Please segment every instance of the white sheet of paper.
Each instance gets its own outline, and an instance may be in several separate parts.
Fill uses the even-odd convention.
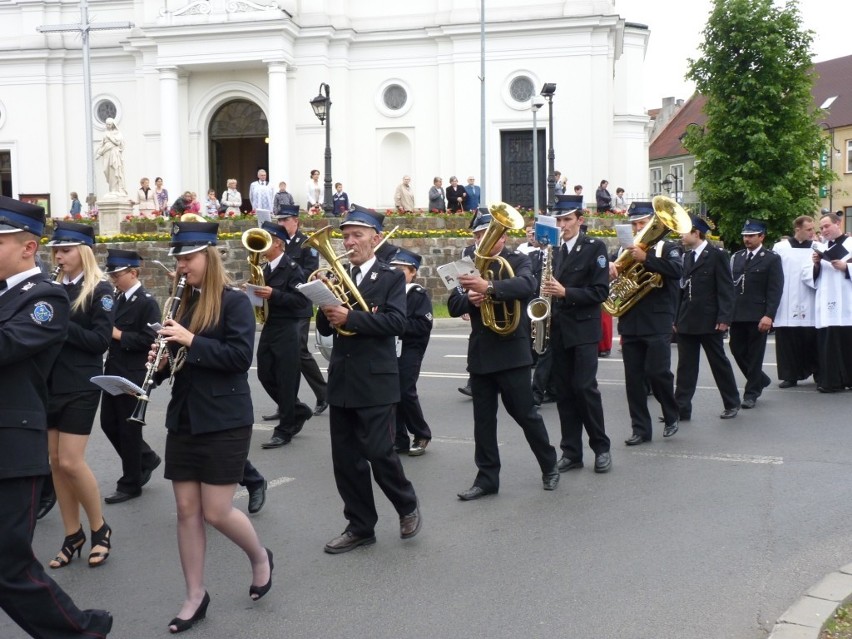
[[[257,217],[258,227],[261,227],[263,223],[271,221],[272,216],[271,215],[271,211],[263,209],[256,209],[256,213]]]
[[[329,289],[322,280],[317,279],[304,284],[300,284],[296,286],[297,290],[313,302],[313,304],[319,307],[326,306],[339,306],[343,304]]]
[[[256,292],[260,287],[247,283],[245,286],[245,291],[251,302],[254,307],[263,307],[265,300],[257,295]]]
[[[123,394],[140,395],[144,394],[143,389],[124,377],[112,375],[101,375],[90,378],[90,381],[98,386],[111,395],[115,396]]]
[[[633,240],[634,236],[631,224],[616,224],[615,228],[620,248],[626,248],[629,246],[633,245]]]
[[[454,262],[438,266],[436,269],[447,289],[452,290],[459,286],[459,277],[463,275],[480,275],[472,260],[468,259],[461,259]]]

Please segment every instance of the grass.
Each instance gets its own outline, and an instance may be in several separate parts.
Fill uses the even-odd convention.
[[[820,639],[852,639],[852,603],[848,603],[839,607],[831,619],[826,624],[820,635]]]
[[[444,303],[433,302],[433,318],[449,318],[450,316],[448,310],[447,305]]]

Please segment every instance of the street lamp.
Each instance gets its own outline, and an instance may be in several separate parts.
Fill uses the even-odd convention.
[[[556,83],[545,83],[540,93],[548,102],[549,134],[548,161],[548,206],[552,205],[555,200],[555,167],[554,169],[555,154],[553,144],[553,119],[552,102],[556,87]]]
[[[661,186],[665,189],[668,195],[671,195],[672,187],[674,187],[674,198],[677,202],[677,197],[678,189],[677,191],[678,177],[668,172],[663,181],[661,182]]]
[[[537,113],[544,103],[544,99],[539,96],[533,96],[530,100],[530,106],[533,116],[533,169],[534,207],[535,215],[538,215],[540,211],[539,204],[539,180],[538,157],[537,132]]]
[[[334,215],[332,200],[331,155],[330,140],[330,108],[332,103],[330,99],[330,86],[326,83],[321,83],[319,89],[319,94],[309,102],[316,116],[325,126],[326,134],[325,155],[324,178],[324,194],[323,209],[326,217]]]
[[[828,139],[830,144],[830,148],[828,152],[829,160],[829,169],[833,177],[833,161],[835,153],[840,158],[840,150],[835,146],[834,139],[834,129],[830,127],[827,122],[821,122],[820,125],[830,136]],[[830,182],[828,186],[829,210],[833,212],[833,184]]]

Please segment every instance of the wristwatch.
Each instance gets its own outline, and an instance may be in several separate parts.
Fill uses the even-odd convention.
[[[489,283],[486,290],[486,296],[493,298],[495,292],[493,283],[489,282]]]

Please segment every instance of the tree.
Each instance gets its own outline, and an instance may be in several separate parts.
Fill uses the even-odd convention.
[[[818,187],[830,181],[831,173],[820,160],[827,151],[828,142],[819,123],[822,114],[814,105],[811,91],[814,81],[811,48],[813,32],[803,30],[796,0],[789,0],[785,7],[773,7],[773,0],[714,0],[714,6],[705,28],[700,59],[689,61],[688,78],[696,81],[696,90],[706,97],[706,128],[689,127],[684,138],[684,146],[697,157],[696,187],[718,227],[722,238],[728,246],[740,246],[742,225],[747,218],[766,221],[770,241],[790,232],[796,216],[813,213],[818,204]]]

